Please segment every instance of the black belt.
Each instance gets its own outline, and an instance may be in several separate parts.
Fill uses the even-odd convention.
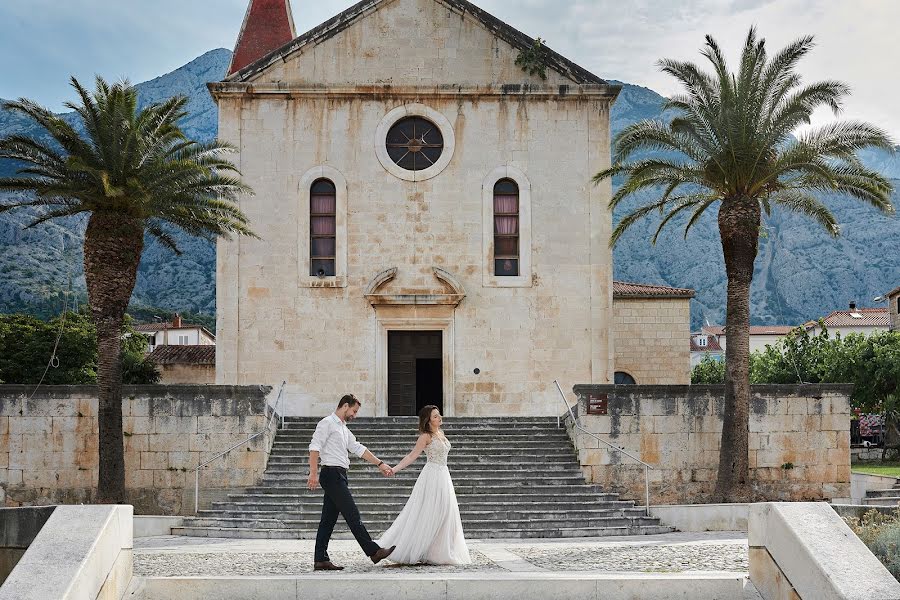
[[[347,472],[347,468],[336,466],[323,465],[322,467],[323,471],[325,469],[334,469],[339,470],[343,472]]]

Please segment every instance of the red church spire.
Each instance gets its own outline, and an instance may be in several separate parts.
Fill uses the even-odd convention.
[[[229,70],[229,75],[258,60],[274,50],[289,42],[296,37],[290,4],[290,0],[250,0],[248,8],[239,34]]]

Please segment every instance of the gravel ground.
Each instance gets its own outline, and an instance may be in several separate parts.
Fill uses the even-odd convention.
[[[139,576],[166,577],[181,576],[235,576],[294,575],[313,572],[311,552],[217,552],[195,553],[161,552],[157,553],[144,551],[135,553],[134,560],[134,575]],[[434,566],[430,565],[404,566],[393,564],[387,560],[375,565],[358,550],[352,552],[332,550],[328,553],[334,563],[345,567],[344,573],[394,574],[403,573],[442,573],[484,571],[504,571],[479,552],[470,549],[473,564],[461,566]]]
[[[688,544],[615,546],[605,545],[539,546],[509,546],[505,548],[533,565],[552,571],[635,572],[666,572],[713,571],[749,572],[747,545],[739,544]]]

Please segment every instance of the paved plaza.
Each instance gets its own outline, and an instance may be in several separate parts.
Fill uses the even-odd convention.
[[[333,561],[346,567],[344,573],[394,577],[401,574],[446,574],[472,572],[509,572],[552,573],[575,572],[608,573],[748,573],[748,550],[746,534],[741,532],[708,532],[593,539],[549,540],[469,540],[472,564],[463,566],[400,566],[385,562],[375,566],[363,555],[354,540],[333,540],[329,552]],[[275,576],[298,575],[312,572],[313,540],[250,540],[163,536],[135,539],[134,574],[142,577]]]

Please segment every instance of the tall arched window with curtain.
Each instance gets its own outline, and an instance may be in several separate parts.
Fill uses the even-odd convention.
[[[321,277],[330,277],[335,275],[336,240],[336,189],[334,183],[327,179],[319,179],[313,182],[310,191],[310,275]]]
[[[494,221],[494,272],[496,276],[518,276],[520,252],[519,239],[519,187],[513,180],[506,178],[495,182],[493,197]]]

